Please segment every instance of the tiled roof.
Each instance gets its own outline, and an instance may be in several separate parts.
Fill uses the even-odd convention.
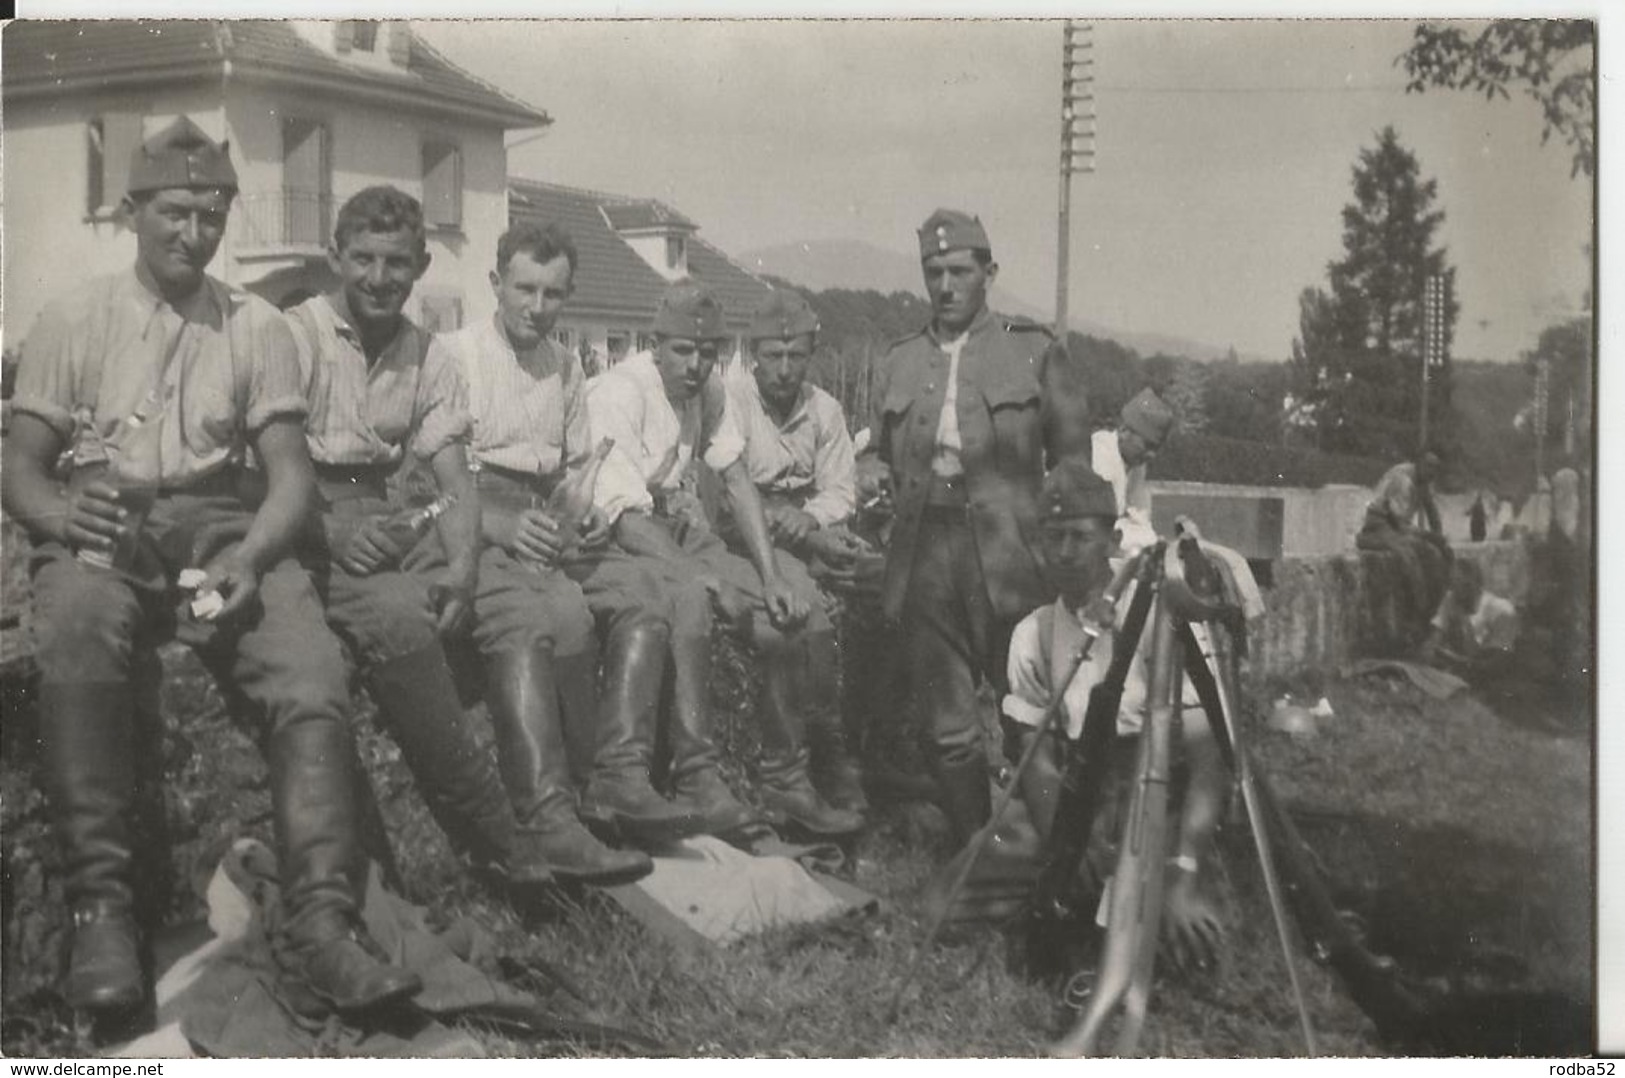
[[[618,230],[644,229],[668,226],[691,230],[698,228],[690,219],[658,200],[635,200],[617,204],[607,204],[602,208],[612,227]]]
[[[233,75],[251,72],[308,79],[318,75],[399,95],[404,103],[478,110],[515,128],[550,124],[551,117],[452,65],[413,33],[406,69],[388,69],[349,62],[309,44],[287,23],[274,21],[134,20],[119,21],[21,20],[6,25],[3,35],[3,79],[6,95],[60,90],[64,83],[82,84],[88,88],[123,86],[139,81],[178,82],[204,77],[223,77],[228,61]]]
[[[648,324],[667,282],[617,234],[607,218],[630,205],[647,205],[649,200],[637,200],[614,194],[510,178],[509,216],[512,223],[554,221],[570,232],[580,256],[574,280],[575,291],[566,314],[634,327]],[[686,241],[690,276],[711,286],[724,306],[726,324],[735,332],[744,332],[753,310],[770,288],[731,261],[719,250],[693,235]]]

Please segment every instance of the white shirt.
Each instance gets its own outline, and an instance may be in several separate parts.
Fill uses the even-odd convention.
[[[1086,637],[1080,617],[1060,599],[1027,615],[1013,631],[1008,657],[1009,692],[1002,701],[1003,713],[1021,725],[1037,728],[1041,723],[1057,684],[1083,647]],[[1127,589],[1117,604],[1117,628],[1097,638],[1088,656],[1068,686],[1064,696],[1067,737],[1080,737],[1091,691],[1105,678],[1113,658],[1116,634],[1127,612],[1134,590]],[[1140,733],[1148,705],[1148,665],[1152,620],[1148,617],[1137,649],[1127,669],[1115,727],[1120,736]],[[1193,686],[1186,682],[1182,693],[1185,707],[1201,706]]]
[[[590,423],[596,438],[613,437],[615,445],[598,480],[594,501],[612,523],[625,511],[651,511],[654,491],[673,492],[681,488],[697,451],[711,469],[720,472],[742,458],[745,443],[726,404],[727,396],[719,375],[715,371],[702,392],[684,403],[680,412],[670,404],[652,353],[644,351],[630,355],[602,375],[589,380],[587,398]]]
[[[585,400],[585,383],[577,356],[545,338],[534,354],[521,361],[495,316],[437,338],[455,358],[467,388],[469,409],[473,419],[472,456],[480,463],[537,476],[551,476],[568,466],[580,464],[590,453],[594,443]]]
[[[944,478],[950,478],[964,474],[960,458],[962,446],[956,411],[959,366],[962,352],[969,335],[968,331],[951,340],[938,345],[949,356],[949,368],[946,381],[944,401],[936,433],[936,450],[931,465],[933,473]]]

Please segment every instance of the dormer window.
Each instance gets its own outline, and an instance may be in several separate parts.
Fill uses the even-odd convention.
[[[350,39],[351,47],[354,51],[371,53],[375,50],[378,33],[378,26],[376,22],[361,20],[351,20],[351,26]]]
[[[686,263],[685,252],[685,238],[680,235],[668,235],[665,242],[666,250],[666,264],[669,270],[676,271],[683,269]]]

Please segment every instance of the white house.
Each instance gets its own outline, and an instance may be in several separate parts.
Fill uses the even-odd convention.
[[[554,222],[569,231],[578,249],[579,262],[574,281],[575,292],[560,319],[555,335],[558,342],[611,364],[630,350],[650,347],[652,339],[647,332],[660,296],[669,282],[689,277],[709,285],[723,306],[725,323],[737,348],[756,308],[772,289],[698,235],[699,225],[662,201],[514,178],[510,181],[510,216],[513,224]],[[488,301],[476,310],[487,311],[494,305]]]
[[[323,256],[336,209],[350,195],[369,184],[389,182],[422,199],[430,227],[431,266],[413,295],[414,315],[434,330],[460,326],[470,301],[488,295],[486,275],[497,238],[507,225],[506,130],[545,127],[552,118],[450,64],[400,21],[16,21],[0,34],[4,117],[4,320],[8,343],[20,340],[45,302],[85,276],[130,264],[134,248],[115,215],[133,146],[178,114],[187,114],[214,137],[228,139],[242,188],[211,273],[284,306],[331,284]]]

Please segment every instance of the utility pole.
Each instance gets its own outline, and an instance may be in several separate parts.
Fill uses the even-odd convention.
[[[1421,404],[1419,426],[1419,453],[1426,451],[1428,443],[1430,375],[1433,368],[1443,366],[1445,346],[1446,304],[1444,276],[1435,274],[1427,277],[1424,294],[1424,329],[1421,360]]]
[[[1068,291],[1069,285],[1071,177],[1076,172],[1094,172],[1095,104],[1092,24],[1067,20],[1063,30],[1063,58],[1056,287],[1055,332],[1064,344],[1068,330]]]

